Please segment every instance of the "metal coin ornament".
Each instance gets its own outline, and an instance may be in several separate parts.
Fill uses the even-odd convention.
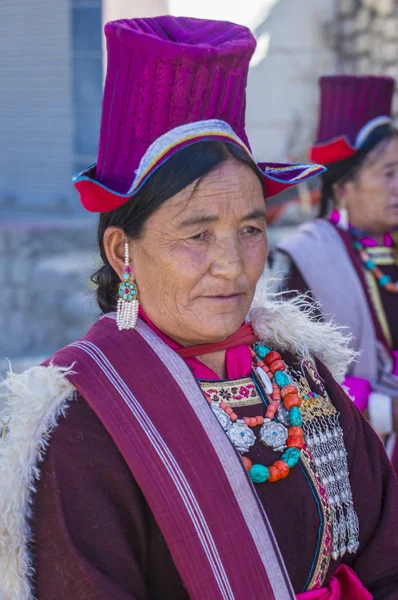
[[[254,444],[256,440],[255,435],[251,429],[242,421],[239,420],[233,423],[227,433],[229,438],[237,450],[242,453],[246,453]]]
[[[212,402],[211,405],[212,410],[223,429],[224,431],[228,433],[232,425],[229,415],[222,410],[217,402]]]
[[[285,408],[284,404],[280,404],[277,410],[276,415],[277,418],[279,422],[286,426],[290,426],[290,417],[289,410]]]
[[[288,432],[286,428],[281,424],[274,421],[266,420],[264,424],[260,429],[259,438],[262,443],[268,447],[272,448],[275,451],[282,451],[286,447],[286,443],[288,438]]]

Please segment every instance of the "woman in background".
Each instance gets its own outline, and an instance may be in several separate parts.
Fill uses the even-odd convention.
[[[332,318],[352,335],[352,346],[359,354],[344,382],[359,409],[367,412],[376,431],[385,438],[388,453],[398,471],[398,448],[395,444],[395,434],[398,430],[398,250],[397,246],[398,210],[398,132],[391,122],[391,107],[395,81],[387,77],[338,75],[322,77],[320,81],[321,93],[320,115],[317,140],[312,148],[311,157],[325,164],[329,169],[322,175],[322,194],[320,218],[313,222],[302,226],[294,237],[279,244],[274,263],[274,273],[282,279],[281,289],[310,293],[319,304],[319,308],[325,318]]]

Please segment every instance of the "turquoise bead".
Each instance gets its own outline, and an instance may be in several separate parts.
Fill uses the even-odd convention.
[[[391,277],[389,275],[385,274],[379,279],[379,284],[382,286],[386,285],[386,284],[391,282]]]
[[[302,421],[300,409],[298,407],[294,406],[290,411],[290,425],[293,426],[302,426]]]
[[[357,249],[361,249],[362,246],[361,243],[355,240],[353,243],[354,248]]]
[[[271,351],[269,348],[262,344],[256,344],[255,347],[256,354],[262,359],[266,357],[265,356],[271,352]]]
[[[123,294],[123,299],[126,300],[127,298],[127,294]]]
[[[128,280],[129,278],[129,274],[128,273],[124,273],[123,277],[124,277],[125,280]]]
[[[372,260],[366,260],[365,263],[366,268],[370,270],[374,268],[375,268],[376,265],[375,264]]]
[[[281,388],[285,387],[285,386],[290,384],[290,380],[288,376],[282,371],[276,371],[274,375],[275,380],[278,386]]]
[[[281,457],[281,460],[285,461],[289,467],[290,468],[294,467],[297,463],[300,458],[300,454],[301,454],[300,450],[298,448],[294,448],[292,447],[284,451]]]
[[[132,295],[129,294],[128,296],[128,300],[130,300],[130,302],[133,298]]]
[[[270,473],[268,468],[262,465],[258,464],[254,464],[250,470],[249,475],[251,479],[254,483],[261,483],[267,481],[269,477]]]

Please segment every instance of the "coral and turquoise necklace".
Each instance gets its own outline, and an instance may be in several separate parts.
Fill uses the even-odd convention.
[[[379,267],[375,263],[372,259],[362,243],[360,242],[358,238],[353,238],[353,246],[357,251],[363,265],[365,269],[371,272],[375,278],[379,287],[391,293],[398,294],[398,281],[393,282],[391,278],[388,274],[383,273]]]
[[[271,399],[264,416],[246,417],[240,418],[226,402],[215,402],[208,398],[211,407],[227,435],[238,451],[244,456],[254,444],[257,438],[251,428],[262,426],[257,437],[263,444],[277,451],[282,452],[281,458],[268,467],[260,464],[253,464],[248,457],[242,456],[242,461],[253,483],[275,482],[288,476],[291,468],[295,466],[299,460],[304,443],[304,434],[300,409],[301,401],[297,388],[286,373],[286,365],[278,352],[271,350],[263,344],[256,344],[251,348],[252,360],[252,368],[254,375],[261,385],[266,396]]]

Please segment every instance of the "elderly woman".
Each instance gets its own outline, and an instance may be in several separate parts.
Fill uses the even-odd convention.
[[[319,304],[324,316],[332,315],[338,324],[347,327],[352,336],[353,348],[360,352],[359,359],[352,366],[345,383],[360,410],[368,409],[371,422],[379,434],[386,436],[387,448],[398,473],[398,448],[393,431],[398,432],[398,256],[395,231],[398,227],[398,132],[391,124],[391,107],[395,81],[386,76],[323,76],[320,81],[321,91],[320,118],[317,141],[312,148],[311,157],[328,165],[328,171],[322,175],[322,198],[320,219],[302,227],[294,237],[280,244],[274,267],[283,282],[282,287],[287,290],[309,291]]]
[[[0,506],[0,581],[3,600],[148,600],[204,600],[260,598],[266,600],[376,599],[392,600],[398,595],[398,485],[379,439],[337,383],[352,355],[338,329],[309,319],[295,302],[259,303],[248,315],[267,256],[265,198],[321,170],[318,166],[257,164],[251,155],[243,126],[247,69],[255,44],[249,30],[233,24],[164,17],[107,24],[108,59],[98,164],[74,179],[85,208],[100,212],[99,241],[103,265],[94,278],[103,315],[83,339],[56,353],[46,364],[9,378],[8,423],[3,427]]]

